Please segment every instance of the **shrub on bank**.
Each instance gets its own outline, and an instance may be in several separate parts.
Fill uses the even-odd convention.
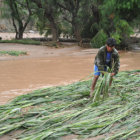
[[[27,52],[21,51],[0,51],[0,55],[6,55],[7,54],[13,56],[26,55],[27,55]]]
[[[0,43],[16,43],[23,44],[36,45],[41,45],[41,42],[39,41],[28,39],[18,40],[12,39],[14,40],[0,40]]]
[[[103,30],[101,30],[92,38],[91,43],[91,47],[95,48],[99,48],[104,45],[105,45],[107,38],[108,38],[106,34]]]

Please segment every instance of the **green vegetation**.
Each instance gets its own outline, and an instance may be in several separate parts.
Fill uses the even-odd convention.
[[[100,30],[93,38],[91,41],[91,46],[94,48],[99,48],[104,45],[105,45],[107,39],[107,35],[105,34],[103,30]]]
[[[103,100],[109,96],[108,92],[109,90],[109,85],[111,77],[109,72],[104,72],[104,76],[102,77],[100,82],[98,82],[98,85],[95,90],[94,95],[93,102],[97,102],[101,100]]]
[[[17,43],[22,44],[35,45],[41,45],[41,42],[39,41],[37,41],[29,39],[23,39],[21,40],[0,40],[0,43]]]
[[[1,10],[3,11],[3,18],[10,19],[12,22],[15,33],[16,33],[15,38],[16,39],[21,39],[23,38],[23,34],[28,24],[31,20],[32,14],[31,8],[32,6],[30,0],[27,0],[20,2],[16,0],[7,0],[2,2],[2,6]]]
[[[103,36],[98,33],[102,30],[107,37],[114,37],[119,45],[121,49],[128,46],[127,42],[129,41],[130,36],[133,32],[133,29],[140,31],[140,25],[139,27],[140,17],[139,15],[140,11],[140,2],[137,0],[124,0],[126,1],[118,0],[72,0],[68,1],[64,0],[45,0],[41,1],[33,0],[26,0],[22,1],[16,0],[7,0],[3,2],[2,6],[0,9],[2,12],[2,17],[10,20],[16,33],[15,39],[23,39],[23,34],[29,22],[32,28],[33,29],[37,29],[40,33],[46,35],[44,36],[52,35],[52,41],[57,41],[62,32],[64,36],[71,37],[77,40],[77,42],[82,42],[83,39],[91,39],[94,43],[93,47],[98,47],[98,40]]]
[[[7,54],[13,56],[26,55],[27,55],[27,52],[21,51],[0,51],[0,55],[6,55]]]
[[[23,140],[38,140],[49,139],[47,140],[59,139],[63,136],[73,134],[75,134],[75,137],[82,138],[94,137],[98,136],[104,138],[108,140],[117,139],[138,139],[140,131],[140,88],[140,70],[133,71],[121,72],[115,77],[112,85],[109,91],[109,97],[102,101],[94,102],[88,98],[89,96],[91,80],[87,81],[78,82],[67,86],[55,87],[39,90],[37,90],[32,93],[20,96],[19,96],[9,103],[5,105],[0,106],[0,135],[6,134],[13,130],[17,130],[21,129],[26,130],[17,138]]]

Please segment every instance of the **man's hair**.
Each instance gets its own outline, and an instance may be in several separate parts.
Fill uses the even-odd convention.
[[[108,38],[107,42],[105,43],[110,47],[116,46],[116,40],[113,38]]]

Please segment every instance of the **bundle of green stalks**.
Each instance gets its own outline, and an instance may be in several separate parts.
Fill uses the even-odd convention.
[[[108,97],[109,95],[108,91],[109,89],[110,82],[111,78],[111,74],[108,70],[107,72],[103,72],[103,75],[99,83],[96,88],[94,93],[93,102],[99,102],[97,101],[102,100]]]
[[[108,92],[109,93],[109,97],[103,100],[96,101],[96,104],[91,101],[89,97],[91,82],[91,80],[79,82],[69,85],[65,86],[48,88],[35,91],[32,93],[20,96],[19,96],[9,103],[0,107],[0,135],[2,136],[14,130],[23,130],[22,134],[15,136],[15,139],[26,140],[51,140],[66,139],[63,137],[71,134],[75,136],[75,139],[85,139],[89,138],[113,140],[120,139],[118,140],[136,139],[140,139],[140,70],[135,71],[121,72],[114,78],[114,81]]]

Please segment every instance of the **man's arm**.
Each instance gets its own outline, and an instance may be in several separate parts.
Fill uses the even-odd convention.
[[[116,75],[118,73],[120,66],[119,54],[117,53],[116,57],[114,59],[114,69],[113,71]]]
[[[96,60],[99,71],[104,71],[105,64],[104,63],[104,53],[100,50],[99,49],[97,56],[97,62]]]

